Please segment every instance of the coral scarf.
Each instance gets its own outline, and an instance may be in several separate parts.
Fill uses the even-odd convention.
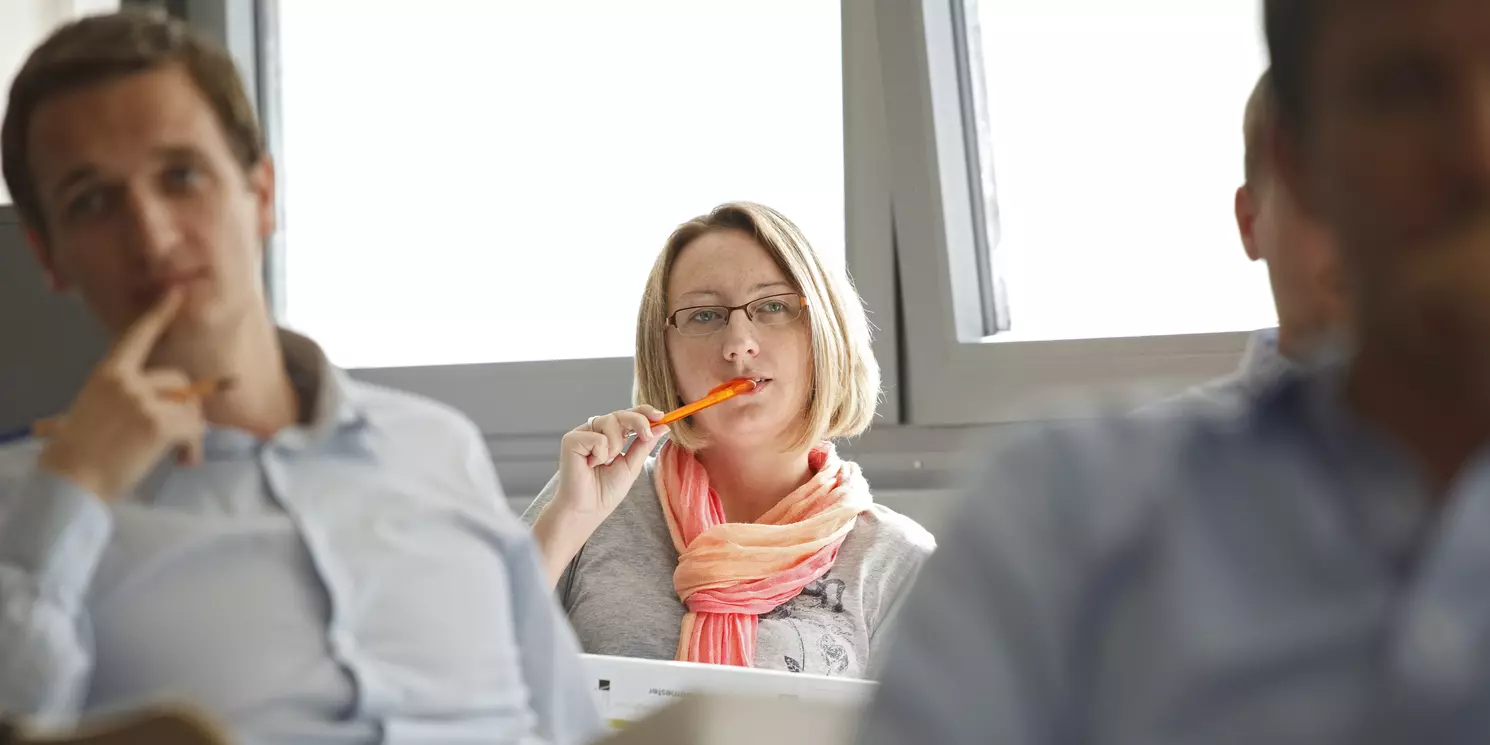
[[[656,488],[679,561],[674,577],[675,591],[688,610],[682,624],[676,660],[753,667],[759,616],[794,598],[807,584],[822,577],[832,566],[842,543],[853,528],[859,514],[873,504],[867,484],[855,462],[841,460],[829,442],[812,449],[808,460],[814,476],[753,523],[727,523],[720,499],[709,485],[706,471],[692,454],[669,441],[663,445],[653,470]]]

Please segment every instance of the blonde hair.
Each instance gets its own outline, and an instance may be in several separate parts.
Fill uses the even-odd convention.
[[[681,251],[704,234],[735,229],[746,234],[764,248],[800,294],[806,298],[806,319],[809,323],[813,365],[812,393],[803,424],[788,450],[803,449],[822,440],[857,436],[871,425],[880,395],[880,370],[870,347],[870,331],[862,301],[845,272],[826,266],[797,226],[778,211],[756,203],[730,202],[680,225],[670,236],[650,271],[637,318],[634,401],[668,411],[681,402],[667,350],[668,284],[671,271]],[[672,424],[670,438],[685,449],[696,451],[708,446],[704,435],[687,419]]]

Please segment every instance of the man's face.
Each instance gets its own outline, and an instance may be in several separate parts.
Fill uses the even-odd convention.
[[[120,334],[170,287],[181,286],[186,297],[169,334],[205,338],[252,313],[266,313],[260,278],[263,240],[273,228],[273,173],[267,160],[244,172],[207,100],[183,70],[172,66],[137,74],[64,94],[39,106],[30,122],[28,147],[44,220],[42,226],[30,226],[31,241],[55,289],[76,289],[111,333]]]
[[[1306,86],[1305,122],[1294,138],[1292,182],[1306,196],[1309,208],[1335,230],[1357,305],[1364,315],[1361,332],[1427,353],[1490,335],[1490,229],[1479,239],[1467,232],[1490,215],[1490,3],[1472,0],[1338,0],[1325,3]]]

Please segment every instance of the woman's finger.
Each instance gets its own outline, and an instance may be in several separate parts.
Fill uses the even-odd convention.
[[[610,462],[618,451],[614,446],[610,437],[600,433],[589,433],[592,439],[586,463],[592,468],[602,466]]]
[[[586,465],[594,467],[596,454],[608,455],[608,439],[601,433],[585,431],[573,431],[563,437],[562,444],[566,452],[585,459]]]
[[[192,380],[183,371],[167,368],[146,370],[141,376],[151,389],[162,394],[189,388]]]
[[[652,421],[642,413],[628,411],[617,414],[617,419],[623,424],[627,434],[635,434],[646,439],[652,439],[650,432],[653,427]]]

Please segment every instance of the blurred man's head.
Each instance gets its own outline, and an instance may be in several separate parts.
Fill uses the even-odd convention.
[[[273,228],[273,173],[250,101],[230,57],[222,48],[165,14],[135,11],[88,17],[59,28],[29,56],[14,80],[0,137],[0,164],[34,250],[55,289],[78,291],[102,324],[115,334],[127,327],[171,287],[180,287],[186,296],[171,333],[202,341],[223,337],[239,321],[268,316],[260,276],[263,242]]]
[[[1335,248],[1326,228],[1304,212],[1286,184],[1279,176],[1272,150],[1277,124],[1277,110],[1268,73],[1262,75],[1247,102],[1244,119],[1245,155],[1245,183],[1235,191],[1235,213],[1242,240],[1249,258],[1266,262],[1279,321],[1279,345],[1284,354],[1295,358],[1345,324],[1346,305],[1340,284]]]
[[[1308,212],[1327,224],[1338,242],[1362,341],[1385,351],[1379,357],[1435,375],[1481,380],[1490,365],[1490,4],[1481,0],[1266,0],[1266,26],[1282,130],[1279,149],[1281,169]]]

